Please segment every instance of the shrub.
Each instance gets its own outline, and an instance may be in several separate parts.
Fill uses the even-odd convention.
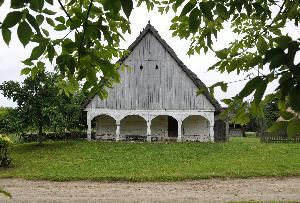
[[[11,154],[13,142],[10,139],[10,138],[4,135],[0,135],[0,166],[8,166],[11,162],[10,154]]]
[[[68,140],[72,140],[85,139],[86,137],[86,133],[78,132],[66,132],[54,133],[48,132],[50,133],[45,133],[41,134],[31,133],[21,134],[21,140],[24,142],[34,142],[51,141]]]

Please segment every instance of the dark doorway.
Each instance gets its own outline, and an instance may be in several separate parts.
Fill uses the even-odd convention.
[[[168,137],[178,137],[178,125],[177,120],[170,116],[168,116]]]

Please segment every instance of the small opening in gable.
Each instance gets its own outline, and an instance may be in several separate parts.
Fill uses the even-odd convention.
[[[141,64],[140,67],[141,71],[143,68],[143,66]]]
[[[158,65],[156,65],[155,68],[158,69]]]

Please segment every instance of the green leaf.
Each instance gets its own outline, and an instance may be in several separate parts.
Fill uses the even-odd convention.
[[[271,59],[271,63],[270,64],[269,69],[272,70],[279,67],[280,66],[284,64],[286,59],[285,60],[285,55],[286,54],[282,53],[280,54],[279,54],[275,56]]]
[[[268,45],[264,38],[261,36],[259,36],[258,39],[257,45],[258,53],[262,55],[265,54],[266,50],[267,52],[268,46]]]
[[[132,0],[121,0],[121,2],[122,8],[127,18],[129,19],[129,17],[131,13],[133,8],[133,4]]]
[[[40,31],[39,26],[36,20],[31,14],[27,13],[26,16],[26,18],[30,24],[36,31],[39,35],[40,33]]]
[[[70,24],[70,29],[73,30],[80,27],[82,25],[82,21],[80,19],[75,17],[76,18],[73,18]],[[98,31],[98,28],[97,29]]]
[[[48,15],[54,15],[57,13],[53,11],[46,8],[44,10],[43,8],[43,13],[47,14]]]
[[[246,12],[247,12],[247,16],[250,17],[252,12],[252,8],[251,4],[249,4],[245,6]]]
[[[213,21],[214,19],[213,20],[213,15],[211,11],[211,9],[206,2],[200,2],[200,9],[203,14],[208,20]]]
[[[33,34],[32,30],[31,29],[31,28],[27,22],[24,21],[20,23],[17,30],[18,37],[20,41],[23,45],[25,47],[29,42]]]
[[[183,8],[181,12],[180,16],[184,16],[190,12],[196,5],[195,2],[191,2],[189,1]]]
[[[263,79],[260,77],[258,76],[254,78],[249,81],[248,82],[238,95],[237,97],[239,98],[243,98],[248,96],[249,95],[256,89],[257,85],[261,83]]]
[[[56,17],[55,20],[63,24],[65,23],[65,18],[62,16],[58,16],[60,17]]]
[[[287,111],[282,111],[278,113],[280,114],[280,116],[285,120],[289,120],[295,117],[295,114],[292,113]]]
[[[3,28],[2,29],[2,34],[4,42],[5,42],[8,46],[11,40],[11,31],[9,29]]]
[[[39,73],[39,69],[35,66],[31,69],[31,77],[34,78],[35,78],[35,76]]]
[[[8,13],[3,22],[2,27],[3,28],[10,28],[14,26],[21,20],[22,16],[22,12],[18,11],[14,11],[9,13]]]
[[[294,2],[292,8],[290,5],[290,8],[287,15],[288,15],[289,18],[292,19],[299,13],[297,12],[298,6],[298,1],[295,1],[295,4]]]
[[[217,4],[216,7],[218,14],[223,17],[223,18],[227,20],[230,16],[226,8],[223,4]]]
[[[23,0],[11,0],[11,8],[17,9],[21,8],[25,6],[25,1]]]
[[[273,48],[269,49],[267,52],[266,50],[265,57],[263,60],[264,65],[265,64],[269,61],[274,57],[277,55],[285,53],[284,52],[284,50],[280,48]]]
[[[176,11],[178,7],[181,6],[184,1],[185,0],[176,0],[174,7]]]
[[[4,1],[5,0],[0,0],[0,7],[3,5]]]
[[[87,78],[90,83],[95,86],[97,85],[97,78],[95,70],[91,68],[91,69],[87,71]]]
[[[277,45],[278,43],[278,47],[281,48],[285,49],[288,48],[289,43],[292,41],[292,38],[288,36],[279,36],[281,37],[277,37],[272,40],[274,40]]]
[[[287,125],[287,122],[285,121],[276,121],[278,122],[274,122],[272,126],[267,130],[268,132],[275,133],[279,132],[281,130],[285,130]]]
[[[256,2],[252,4],[256,11],[256,16],[260,16],[261,14],[261,12],[262,14],[265,10],[260,3]]]
[[[255,56],[255,57],[251,59],[251,60],[247,62],[246,67],[253,67],[261,63],[262,61],[262,57],[260,56]]]
[[[194,8],[191,12],[189,16],[189,28],[194,34],[197,31],[200,25],[201,21],[200,17],[199,13],[200,15],[200,10],[198,8]]]
[[[53,5],[53,0],[46,0],[47,3]]]
[[[63,24],[58,24],[60,25],[56,25],[54,29],[57,31],[67,30],[66,29],[68,28]]]
[[[260,103],[265,92],[266,88],[268,84],[268,79],[266,79],[262,80],[259,84],[257,84],[256,90],[254,96],[254,103],[255,105],[259,105],[259,103]]]
[[[26,67],[28,68],[23,68],[21,71],[21,75],[27,75],[31,72],[31,68],[30,68]]]
[[[220,59],[226,59],[228,54],[228,50],[227,49],[223,49],[215,52],[216,56]]]
[[[42,11],[44,4],[44,0],[29,0],[30,6],[31,9],[35,11]]]
[[[300,112],[300,86],[298,85],[299,86],[295,86],[288,90],[289,92],[289,103],[292,109],[297,112]]]
[[[49,32],[46,30],[42,28],[42,32],[46,35],[47,38],[49,36]]]
[[[46,20],[47,23],[52,26],[55,27],[55,25],[54,21],[50,18],[47,17]]]
[[[47,47],[48,56],[51,63],[52,63],[55,53],[55,50],[52,44],[49,43]]]
[[[226,83],[222,83],[220,86],[222,91],[225,92],[227,92],[228,86]]]
[[[104,10],[109,11],[113,11],[111,12],[115,15],[120,11],[121,7],[121,1],[119,0],[113,0],[115,1],[109,0],[104,0],[103,4],[102,2],[104,9]]]
[[[39,26],[40,25],[42,24],[44,20],[44,16],[42,15],[38,15],[36,16],[36,20]]]
[[[46,48],[46,44],[43,43],[38,46],[34,48],[33,48],[30,58],[31,60],[35,60],[39,58],[44,52]]]
[[[293,138],[291,137],[295,137],[298,134],[300,133],[300,120],[297,118],[295,118],[288,122],[287,129],[288,137]]]
[[[293,41],[289,43],[288,48],[288,53],[286,55],[286,59],[288,62],[292,62],[292,64],[295,59],[296,55],[300,49],[299,48],[299,41]],[[293,74],[300,75],[300,71],[299,66],[300,64],[298,64],[296,69],[297,69],[299,70],[295,70],[295,68],[291,69],[291,71]]]

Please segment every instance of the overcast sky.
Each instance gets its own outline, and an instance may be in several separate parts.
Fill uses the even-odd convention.
[[[208,86],[220,81],[229,82],[244,78],[243,75],[238,75],[235,73],[227,74],[223,74],[213,71],[207,71],[208,67],[209,67],[218,61],[214,54],[210,51],[206,54],[202,53],[190,57],[186,54],[189,47],[189,41],[180,39],[176,37],[172,37],[172,33],[169,29],[171,23],[172,15],[170,14],[166,15],[162,15],[156,11],[148,13],[146,8],[144,6],[134,9],[130,17],[132,34],[125,35],[126,41],[121,43],[121,48],[127,48],[136,38],[146,25],[149,19],[152,25],[156,28],[161,36],[174,50],[178,56],[185,64],[189,68]],[[32,47],[28,46],[25,49],[19,41],[16,35],[14,35],[8,48],[0,36],[0,83],[7,80],[13,80],[22,81],[25,77],[20,75],[20,70],[24,67],[21,61],[25,59],[30,55]],[[218,87],[215,91],[215,96],[217,100],[219,100],[233,96],[241,90],[245,83],[246,82],[237,82],[229,85],[227,93],[223,93]],[[214,48],[219,49],[226,47],[230,41],[234,39],[235,35],[228,28],[219,34],[217,42],[215,44]],[[299,29],[294,27],[290,24],[286,30],[295,38],[300,38]],[[16,104],[5,98],[1,93],[0,98],[0,106],[15,106]],[[8,5],[5,5],[0,8],[0,21],[2,21],[6,14],[5,10],[8,9]],[[272,92],[276,86],[276,83],[267,88],[267,92]],[[51,70],[52,66],[47,68]]]

